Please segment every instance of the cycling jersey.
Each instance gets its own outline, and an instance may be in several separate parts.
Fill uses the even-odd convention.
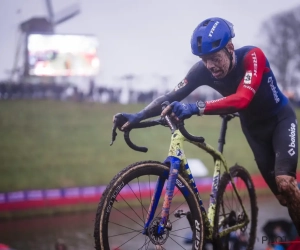
[[[206,102],[206,106],[204,114],[222,114],[231,113],[239,111],[242,119],[247,123],[254,120],[267,118],[276,114],[288,101],[278,87],[277,83],[269,63],[264,54],[259,48],[252,46],[246,46],[239,49],[235,50],[235,63],[232,69],[227,76],[221,79],[214,78],[202,61],[197,62],[188,73],[183,81],[169,94],[172,96],[186,96],[198,87],[203,85],[207,85],[219,92],[224,97],[222,98]]]

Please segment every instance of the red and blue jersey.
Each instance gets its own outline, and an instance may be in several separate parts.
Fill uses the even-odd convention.
[[[204,65],[202,61],[197,62],[188,73],[183,81],[170,93],[170,97],[186,96],[196,88],[203,85],[208,85],[217,91],[223,96],[222,98],[206,102],[206,107],[203,114],[223,114],[239,112],[242,121],[250,121],[264,119],[278,113],[281,107],[287,104],[288,100],[278,87],[275,77],[271,69],[268,61],[261,49],[251,46],[246,46],[239,49],[235,50],[235,63],[232,69],[227,76],[221,79],[214,78],[208,69]]]

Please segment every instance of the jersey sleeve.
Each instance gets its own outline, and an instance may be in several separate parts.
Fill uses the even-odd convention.
[[[171,98],[171,101],[180,101],[186,97],[193,91],[197,88],[202,85],[206,82],[207,75],[207,71],[205,67],[201,61],[195,64],[188,72],[184,79],[178,84],[174,87],[174,88],[169,94]]]
[[[184,99],[186,97],[194,90],[201,85],[203,81],[199,81],[199,79],[204,79],[205,72],[205,68],[202,62],[197,62],[199,63],[194,64],[190,70],[188,72],[183,80],[174,87],[174,89],[167,93],[159,97],[154,100],[147,106],[143,109],[144,113],[144,115],[143,119],[145,119],[153,117],[159,115],[161,112],[161,103],[167,101],[171,103],[175,101],[180,101]]]
[[[206,106],[203,114],[227,114],[237,112],[245,108],[249,105],[257,91],[261,83],[264,72],[268,70],[266,66],[266,58],[262,50],[256,47],[252,49],[244,56],[243,63],[245,73],[243,78],[239,84],[236,93],[222,98],[206,102]]]

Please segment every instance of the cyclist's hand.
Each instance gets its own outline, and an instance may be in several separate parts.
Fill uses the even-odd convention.
[[[167,115],[167,114],[171,114],[169,115],[177,120],[177,121],[182,120],[189,118],[193,115],[199,115],[199,110],[196,104],[197,103],[194,103],[186,104],[175,101],[169,105],[162,111],[161,116],[163,117]]]
[[[116,123],[117,127],[122,131],[129,127],[129,125],[132,125],[140,122],[143,118],[143,113],[139,112],[139,113],[132,114],[128,113],[120,113],[116,114],[113,118],[113,122]]]

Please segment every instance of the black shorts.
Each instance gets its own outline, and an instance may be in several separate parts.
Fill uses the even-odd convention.
[[[263,177],[272,191],[275,195],[279,194],[274,176],[285,175],[296,177],[296,173],[298,157],[298,129],[296,116],[294,111],[290,104],[287,104],[281,109],[277,115],[262,121],[257,121],[250,124],[245,124],[241,121],[243,131],[252,150],[258,167]]]

